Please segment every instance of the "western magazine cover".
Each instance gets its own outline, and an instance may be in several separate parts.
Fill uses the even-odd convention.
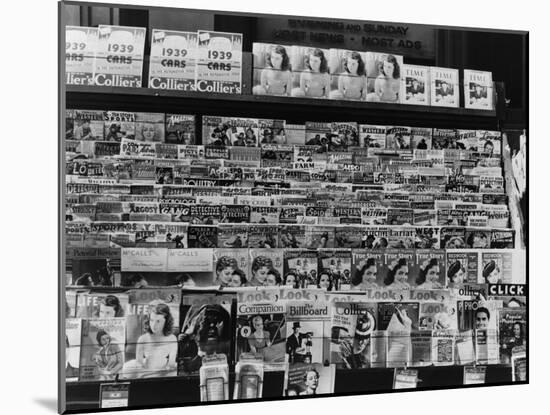
[[[142,87],[142,72],[146,31],[147,28],[103,25],[99,25],[98,30],[98,39],[96,57],[94,63],[94,85],[100,86],[123,87]]]
[[[195,72],[197,45],[197,32],[185,32],[169,30],[153,29],[151,37],[151,45],[148,87],[155,89],[164,89],[184,91],[195,91]]]
[[[198,42],[196,60],[195,90],[201,92],[217,93],[242,94],[242,58],[243,36],[239,33],[230,33],[200,30],[198,32]]]

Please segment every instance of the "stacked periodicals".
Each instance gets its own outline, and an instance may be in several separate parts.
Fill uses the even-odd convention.
[[[176,114],[67,110],[66,191],[67,380],[84,382],[159,377],[198,377],[202,400],[261,398],[264,373],[285,372],[286,382],[280,389],[281,396],[333,393],[336,370],[387,368],[396,369],[396,388],[409,381],[411,367],[465,365],[465,382],[479,382],[485,372],[471,369],[471,365],[514,364],[521,379],[521,351],[526,341],[525,295],[506,296],[489,289],[525,284],[525,251],[515,249],[515,233],[510,227],[501,156],[500,132],[359,124],[355,122],[307,122],[300,126],[283,120]],[[229,373],[238,373],[234,391],[229,391]]]

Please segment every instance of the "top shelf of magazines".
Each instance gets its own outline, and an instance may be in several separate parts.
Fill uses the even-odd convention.
[[[500,85],[493,82],[492,72],[412,65],[406,64],[406,57],[396,54],[294,45],[263,43],[252,43],[252,52],[243,51],[243,34],[203,30],[188,32],[151,29],[148,37],[147,28],[102,25],[98,27],[66,26],[65,77],[68,92],[80,92],[201,99],[260,104],[276,104],[346,109],[350,108],[466,116],[495,117]]]

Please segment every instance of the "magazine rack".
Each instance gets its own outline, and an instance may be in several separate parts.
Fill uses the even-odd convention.
[[[354,121],[372,124],[417,126],[421,127],[499,130],[505,117],[504,99],[505,93],[504,82],[495,82],[496,108],[490,111],[459,108],[449,108],[377,103],[304,99],[281,97],[257,96],[251,95],[252,66],[252,55],[248,47],[254,39],[245,39],[243,57],[243,95],[237,95],[160,90],[147,88],[130,88],[65,85],[61,77],[60,108],[60,137],[64,137],[65,109],[72,109],[132,111],[174,113],[202,115],[224,115],[284,119],[294,123],[303,123],[307,121]],[[198,376],[142,379],[115,382],[130,382],[128,405],[130,409],[192,405],[204,405],[200,398],[199,381]],[[392,391],[394,379],[394,368],[336,370],[334,396],[388,392]],[[101,410],[100,389],[102,381],[61,383],[60,396],[66,401],[61,410],[70,413]],[[421,380],[416,390],[463,387],[464,365],[415,367]],[[263,400],[283,399],[280,394],[284,384],[284,372],[265,372],[264,379]],[[512,383],[512,368],[508,365],[487,365],[485,385],[496,385]],[[60,173],[60,220],[64,221],[64,194],[65,176]],[[80,6],[79,2],[67,2],[60,5],[60,31],[67,25],[67,18],[64,12],[65,5]],[[235,378],[234,367],[230,367],[229,391],[231,397]],[[64,247],[60,251],[61,276],[64,277],[65,251]],[[60,292],[63,299],[65,291],[64,278],[60,278]],[[201,124],[197,121],[196,127],[197,137],[201,137]],[[64,154],[64,140],[59,140],[60,154]],[[153,8],[134,7],[142,14]],[[60,172],[64,170],[63,157],[60,157]],[[216,13],[216,25],[223,15]],[[145,85],[148,64],[144,64]],[[60,316],[61,328],[64,324],[62,310]],[[242,13],[243,18],[257,16]],[[505,169],[510,169],[509,163],[504,163]],[[240,401],[231,399],[227,403]],[[118,10],[116,5],[111,10]]]

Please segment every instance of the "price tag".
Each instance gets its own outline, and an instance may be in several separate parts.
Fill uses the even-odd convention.
[[[67,26],[65,33],[65,52],[66,84],[79,85],[93,85],[93,80],[94,60],[97,46],[98,32],[97,28],[74,26]]]
[[[418,376],[418,371],[409,369],[397,369],[396,367],[394,374],[393,389],[409,389],[416,388],[419,381]]]
[[[464,374],[463,383],[464,385],[475,384],[484,384],[486,377],[486,366],[464,366]]]
[[[103,86],[138,87],[142,87],[142,70],[146,29],[144,28],[103,25],[99,25],[98,43],[94,69],[94,81],[95,85]]]
[[[196,75],[196,90],[203,92],[240,94],[242,90],[241,80],[242,60],[242,34],[205,31],[198,31],[198,41]]]
[[[118,383],[100,384],[100,408],[110,408],[127,407],[129,400],[129,396],[130,382],[124,383]]]
[[[165,89],[185,91],[191,91],[195,90],[195,65],[197,46],[197,32],[191,32],[169,31],[154,29],[152,35],[149,74],[149,87],[155,89]]]

